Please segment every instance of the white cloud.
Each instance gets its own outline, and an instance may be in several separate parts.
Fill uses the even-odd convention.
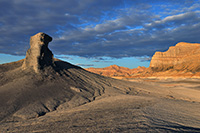
[[[76,65],[86,67],[90,67],[95,65],[93,64],[83,64],[77,63],[79,64],[74,64]]]

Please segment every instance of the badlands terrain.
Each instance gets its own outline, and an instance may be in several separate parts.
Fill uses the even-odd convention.
[[[200,78],[200,59],[199,61],[200,55],[200,44],[198,43],[191,43],[181,42],[174,45],[176,46],[172,46],[165,52],[156,52],[153,56],[149,67],[147,68],[139,66],[140,67],[131,69],[114,65],[104,68],[87,68],[86,70],[105,76],[116,78],[125,78],[123,79],[130,78],[157,78],[155,77],[162,78]]]
[[[71,64],[54,58],[52,53],[48,47],[48,43],[52,41],[51,37],[43,33],[39,33],[31,37],[30,42],[30,47],[27,52],[25,59],[15,62],[0,65],[0,132],[77,132],[200,132],[200,79],[183,77],[179,78],[159,78],[159,73],[169,71],[175,64],[167,66],[163,63],[164,68],[168,67],[167,71],[160,67],[156,61],[150,64],[150,68],[140,71],[141,75],[149,73],[150,77],[136,78],[128,78],[125,80],[114,79],[93,73]],[[161,53],[159,56],[152,59],[159,61],[164,57]],[[194,73],[198,71],[187,66],[187,71]],[[179,67],[173,71],[179,71]],[[151,76],[156,73],[155,77]]]

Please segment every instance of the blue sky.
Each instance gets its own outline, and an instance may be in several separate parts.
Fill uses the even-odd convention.
[[[55,57],[83,67],[105,67],[114,64],[131,68],[134,68],[138,66],[144,66],[148,67],[152,56],[157,51],[166,51],[170,45],[172,46],[179,42],[191,42],[200,43],[200,0],[72,0],[19,0],[0,0],[0,64],[18,60],[24,58],[26,51],[29,47],[29,37],[39,32],[44,32],[53,37],[53,41],[49,45]]]

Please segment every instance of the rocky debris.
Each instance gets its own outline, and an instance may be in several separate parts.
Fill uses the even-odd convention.
[[[200,44],[198,43],[191,43],[181,42],[177,44],[176,45],[169,48],[166,52],[156,52],[153,56],[150,64],[150,68],[154,71],[164,71],[169,70],[186,71],[193,71],[191,72],[199,71],[200,69],[200,59],[199,61],[200,55]]]
[[[31,68],[37,73],[45,67],[48,66],[53,66],[54,64],[53,59],[53,55],[51,51],[50,51],[48,47],[48,43],[52,41],[52,37],[44,33],[41,32],[31,37],[30,42],[30,47],[27,52],[26,55],[26,57],[22,66],[23,69],[30,68]]]

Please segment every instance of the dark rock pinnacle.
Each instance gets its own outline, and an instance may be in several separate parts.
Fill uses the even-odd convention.
[[[53,56],[52,52],[50,51],[48,47],[48,43],[52,41],[52,37],[44,33],[41,32],[35,35],[30,38],[30,47],[27,51],[26,53],[26,57],[22,66],[23,69],[31,68],[37,73],[41,70],[48,66],[52,66],[54,65]]]

